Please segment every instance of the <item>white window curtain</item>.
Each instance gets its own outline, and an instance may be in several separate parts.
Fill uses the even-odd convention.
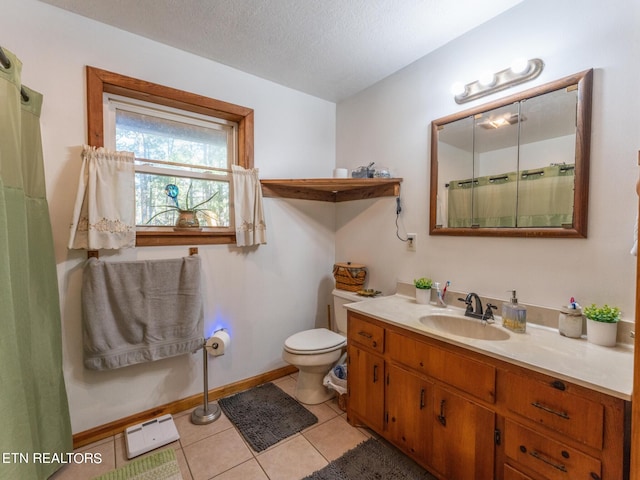
[[[73,249],[86,249],[90,250],[127,248],[135,246],[135,190],[134,153],[109,151],[101,147],[84,146],[82,153],[82,164],[68,248]]]
[[[262,193],[261,186],[258,176],[258,169],[246,169],[236,165],[232,165],[236,237],[236,242],[237,246],[250,246],[262,244],[266,244],[266,227],[264,216]]]

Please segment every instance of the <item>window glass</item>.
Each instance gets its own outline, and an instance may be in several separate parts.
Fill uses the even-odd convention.
[[[140,102],[124,101],[116,96],[106,94],[105,98],[108,105],[104,110],[108,116],[106,123],[116,150],[134,152],[136,159],[136,223],[141,226],[173,227],[176,223],[179,210],[196,209],[201,227],[230,229],[231,225],[230,198],[230,169],[235,160],[235,143],[237,124],[228,121]]]

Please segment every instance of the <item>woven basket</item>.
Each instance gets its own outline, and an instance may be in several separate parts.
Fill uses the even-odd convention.
[[[348,262],[346,263],[335,263],[333,269],[333,273],[336,283],[336,288],[354,292],[363,289],[363,285],[365,284],[367,271],[365,265]]]

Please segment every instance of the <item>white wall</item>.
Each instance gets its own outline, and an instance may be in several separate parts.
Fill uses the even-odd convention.
[[[529,0],[338,106],[332,104],[32,0],[3,0],[1,44],[23,59],[23,83],[45,94],[42,121],[46,176],[58,266],[63,324],[64,365],[74,433],[202,391],[201,355],[183,356],[108,372],[90,372],[82,366],[80,298],[81,268],[85,255],[65,249],[79,169],[79,149],[86,140],[85,64],[254,108],[255,112],[255,162],[263,178],[329,176],[334,165],[353,168],[374,161],[403,177],[401,231],[418,232],[417,252],[411,254],[395,236],[395,199],[362,200],[334,205],[304,201],[265,199],[270,243],[248,253],[229,246],[200,246],[204,267],[206,330],[226,324],[234,340],[226,356],[210,361],[210,389],[282,366],[280,355],[282,342],[290,333],[324,323],[332,285],[331,268],[334,261],[358,261],[369,265],[371,287],[393,292],[396,282],[427,275],[438,281],[452,280],[452,289],[506,298],[505,290],[515,287],[522,302],[557,307],[573,295],[582,302],[619,304],[628,320],[634,314],[635,260],[628,254],[637,203],[634,186],[637,175],[636,159],[640,137],[640,123],[635,120],[640,107],[640,96],[635,94],[640,76],[640,45],[636,25],[640,7],[635,0],[603,3],[597,0]],[[466,108],[455,104],[448,89],[455,80],[473,81],[481,70],[501,71],[516,56],[541,57],[547,65],[539,79],[509,91],[515,92],[589,68],[595,69],[589,228],[588,240],[428,237],[429,121]],[[165,258],[187,255],[187,247],[140,248],[110,257],[106,260]]]
[[[436,281],[452,280],[451,289],[507,299],[509,289],[517,288],[519,301],[557,308],[574,296],[582,303],[606,303],[618,305],[623,311],[625,321],[634,319],[635,258],[629,254],[638,202],[635,192],[637,152],[640,148],[640,97],[637,93],[640,76],[639,3],[635,0],[604,2],[597,0],[526,0],[514,8],[337,106],[337,166],[353,168],[371,162],[391,167],[397,176],[403,177],[401,232],[418,232],[417,253],[408,252],[406,245],[395,237],[395,201],[391,198],[340,204],[337,215],[336,257],[369,264],[371,273],[370,287],[392,293],[396,281],[410,282],[415,278],[428,275]],[[465,238],[428,235],[430,122],[435,119],[590,68],[594,68],[594,82],[588,239]],[[472,82],[484,69],[494,72],[507,68],[515,57],[542,58],[546,68],[536,80],[466,105],[458,106],[449,90],[453,81]]]
[[[57,260],[63,325],[64,368],[74,432],[79,432],[172,401],[202,392],[202,352],[106,372],[95,372],[84,369],[82,362],[80,291],[84,253],[66,250],[80,163],[79,152],[86,139],[85,64],[255,109],[255,164],[263,178],[330,176],[335,163],[335,105],[238,71],[89,20],[33,0],[4,0],[2,4],[2,31],[0,45],[14,52],[23,62],[23,83],[44,94],[42,125],[46,178]],[[205,313],[205,334],[222,325],[229,328],[233,344],[226,355],[210,361],[210,389],[286,365],[281,359],[282,343],[289,334],[318,325],[326,325],[326,306],[330,300],[335,239],[335,206],[326,203],[265,199],[269,244],[247,251],[228,246],[199,246],[204,268]],[[105,261],[180,257],[188,254],[188,246],[139,248],[116,255],[101,254]]]

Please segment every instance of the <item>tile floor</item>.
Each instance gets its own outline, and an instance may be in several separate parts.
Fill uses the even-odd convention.
[[[353,427],[347,423],[345,413],[340,410],[335,399],[313,406],[304,406],[318,417],[318,423],[299,433],[282,441],[259,453],[254,452],[224,414],[214,423],[203,426],[193,425],[190,420],[191,410],[174,415],[174,420],[180,435],[180,440],[172,443],[184,480],[299,480],[319,469],[373,435],[369,430]],[[127,463],[125,440],[122,433],[78,449],[81,452],[101,453],[102,464],[70,464],[60,469],[49,480],[86,480],[109,471]],[[293,397],[296,375],[292,374],[272,382]]]

